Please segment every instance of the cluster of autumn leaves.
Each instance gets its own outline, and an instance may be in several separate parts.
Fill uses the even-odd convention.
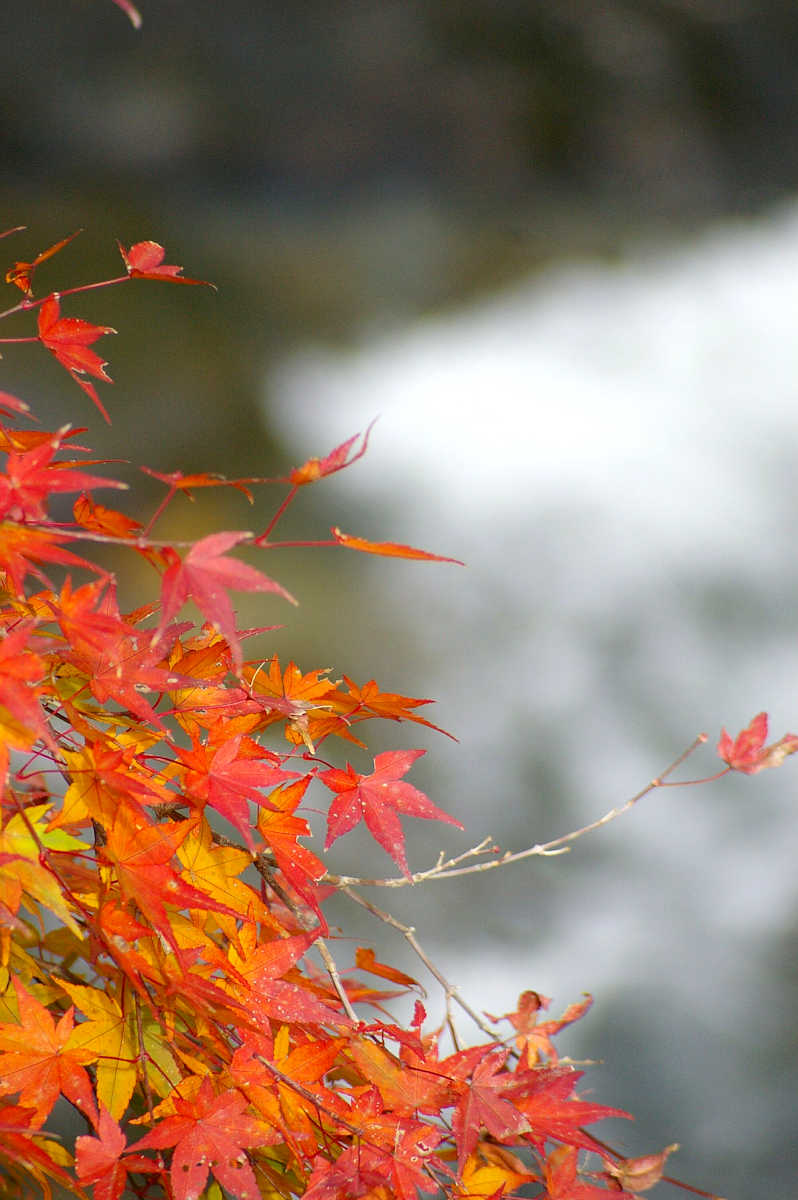
[[[197,488],[231,486],[245,493],[262,480],[158,474],[165,496],[148,525],[94,500],[94,492],[126,485],[84,468],[96,466],[68,426],[52,433],[21,426],[28,406],[0,392],[0,783],[0,1197],[57,1182],[77,1195],[116,1200],[123,1195],[220,1200],[222,1188],[239,1200],[303,1195],[308,1200],[413,1200],[419,1192],[459,1197],[511,1195],[530,1185],[549,1200],[579,1200],[644,1190],[660,1178],[668,1151],[642,1159],[622,1159],[585,1129],[594,1121],[627,1114],[577,1098],[580,1070],[559,1061],[551,1037],[588,1007],[577,1004],[558,1020],[542,1019],[548,1000],[527,991],[490,1041],[445,1053],[419,998],[409,1025],[398,1025],[384,1007],[391,998],[419,990],[415,980],[360,949],[355,970],[339,972],[328,949],[324,901],[334,889],[323,862],[303,841],[311,834],[300,807],[311,785],[330,797],[325,848],[362,821],[408,880],[402,816],[458,824],[404,778],[423,750],[379,752],[365,772],[324,758],[334,738],[363,754],[357,726],[378,719],[434,726],[418,711],[429,703],[270,658],[247,662],[235,616],[230,592],[251,591],[292,599],[271,577],[228,553],[243,544],[275,549],[272,529],[297,489],[347,466],[364,452],[368,435],[350,440],[285,476],[286,496],[263,533],[215,532],[186,548],[160,542],[152,526],[174,496]],[[71,237],[7,274],[24,296],[8,313],[38,316],[35,338],[48,349],[106,414],[88,377],[106,379],[105,364],[89,347],[110,329],[61,315],[59,295],[34,298],[33,273]],[[91,546],[111,543],[148,562],[156,585],[154,602],[132,612],[120,610],[116,579],[91,559]],[[767,749],[762,714],[734,744],[725,733],[720,752],[739,771],[769,766],[798,746],[792,735]],[[107,283],[143,278],[188,283],[154,242],[121,249],[126,274]],[[409,547],[366,541],[335,530],[322,544],[412,558],[437,557]],[[71,1153],[52,1131],[57,1102],[71,1103],[85,1125]],[[76,493],[71,523],[51,519],[50,499]],[[190,599],[203,615],[199,626],[183,614]],[[579,1158],[592,1150],[592,1172]]]

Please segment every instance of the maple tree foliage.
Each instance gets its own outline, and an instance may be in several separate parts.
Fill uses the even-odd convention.
[[[330,530],[332,536],[302,543],[278,542],[274,529],[297,491],[353,464],[366,450],[370,430],[272,480],[143,470],[163,484],[164,496],[147,523],[98,501],[93,493],[124,490],[129,483],[84,468],[97,465],[69,425],[43,432],[20,397],[0,394],[0,910],[0,1198],[51,1193],[51,1185],[100,1200],[134,1197],[342,1200],[532,1196],[555,1200],[638,1194],[660,1182],[671,1147],[637,1158],[624,1157],[593,1134],[594,1123],[629,1114],[580,1097],[581,1071],[558,1055],[553,1038],[588,1010],[591,997],[573,1003],[558,1017],[541,1019],[550,1000],[528,989],[502,1018],[472,1010],[425,954],[414,933],[363,896],[366,886],[395,886],[492,869],[536,854],[557,853],[664,783],[695,745],[622,808],[545,845],[503,854],[489,840],[413,874],[404,848],[407,817],[463,827],[406,778],[424,750],[366,751],[359,726],[381,720],[444,732],[417,711],[431,702],[271,657],[245,659],[246,632],[236,625],[235,593],[260,593],[269,619],[294,598],[268,573],[237,557],[242,546],[265,553],[296,544],[419,560],[452,561],[425,550]],[[61,312],[81,290],[140,281],[195,285],[153,240],[120,247],[124,274],[37,297],[38,271],[78,236],[73,233],[6,273],[23,297],[1,316],[34,320],[35,332],[2,342],[40,342],[109,419],[93,382],[110,382],[105,361],[90,347],[113,330]],[[326,901],[339,892],[403,934],[443,991],[447,1011],[440,1027],[431,1026],[420,983],[364,947],[357,948],[354,967],[339,968],[330,949]],[[257,488],[277,484],[288,490],[256,532],[214,530],[189,545],[162,541],[154,531],[167,505],[194,488],[232,487],[252,502]],[[329,799],[323,851],[361,822],[401,873],[382,880],[333,875],[307,842],[312,832],[301,807],[312,790],[315,805]],[[724,730],[716,750],[727,767],[747,774],[778,765],[798,748],[795,734],[766,747],[767,717],[761,712],[734,741]],[[91,552],[112,543],[152,571],[152,600],[133,612],[119,606],[122,585]],[[53,1115],[59,1100],[75,1108],[85,1126],[71,1149],[60,1142]],[[415,997],[412,1019],[398,1025],[387,1004],[397,997]],[[51,516],[51,499],[76,492],[72,522]],[[453,1018],[457,1004],[481,1040],[468,1046]],[[139,14],[126,0],[114,0],[136,22]]]

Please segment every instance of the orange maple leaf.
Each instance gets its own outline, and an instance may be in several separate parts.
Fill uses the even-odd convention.
[[[48,1009],[30,994],[18,978],[13,977],[20,1018],[20,1024],[0,1023],[0,1095],[20,1093],[20,1105],[34,1109],[33,1124],[43,1125],[61,1093],[74,1104],[95,1125],[98,1116],[91,1082],[84,1065],[94,1057],[85,1051],[65,1049],[74,1028],[74,1007],[70,1007],[56,1023]]]
[[[29,298],[33,297],[32,281],[35,270],[43,262],[53,256],[72,241],[82,231],[78,230],[37,255],[31,262],[19,261],[6,273],[5,281],[15,285]]]

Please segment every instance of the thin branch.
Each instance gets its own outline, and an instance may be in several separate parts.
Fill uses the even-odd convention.
[[[480,1015],[462,998],[456,986],[451,983],[431,960],[418,941],[415,935],[415,928],[404,924],[357,893],[349,886],[345,886],[341,889],[351,899],[386,924],[400,932],[427,969],[444,990],[448,1015],[450,1008],[450,1000],[454,1001],[493,1042],[496,1034],[484,1021]],[[451,1021],[447,1019],[447,1023],[452,1027]]]
[[[446,859],[441,854],[433,867],[415,873],[408,878],[404,876],[380,879],[326,874],[322,880],[345,891],[351,886],[368,886],[397,888],[433,880],[447,879],[489,871],[533,857],[549,857],[569,852],[573,843],[580,838],[608,824],[626,813],[647,795],[658,788],[668,786],[691,786],[704,781],[700,779],[666,784],[667,778],[701,745],[707,741],[707,735],[702,733],[658,776],[622,805],[614,807],[599,818],[579,828],[545,843],[539,843],[518,852],[501,851],[492,838],[487,837],[477,845],[455,857]],[[486,854],[495,855],[490,859],[464,866],[459,865],[465,860]]]

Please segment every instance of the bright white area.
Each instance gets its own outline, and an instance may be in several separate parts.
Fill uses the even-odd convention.
[[[379,593],[379,571],[370,576],[375,605],[417,630],[425,691],[456,711],[461,747],[441,750],[453,798],[432,796],[479,832],[507,816],[514,834],[529,811],[530,841],[538,840],[535,813],[546,811],[546,769],[569,799],[566,817],[548,816],[548,836],[599,815],[642,785],[704,728],[712,739],[689,771],[708,775],[719,765],[711,751],[722,723],[736,732],[762,707],[771,711],[773,737],[798,728],[798,210],[788,209],[755,223],[726,226],[684,245],[635,252],[619,263],[557,266],[495,298],[364,341],[346,352],[310,346],[273,369],[267,382],[266,418],[302,458],[326,451],[379,416],[368,456],[337,483],[363,507],[357,533],[406,541],[467,559],[463,576],[413,575],[407,594]],[[797,908],[795,761],[776,772],[651,797],[633,814],[579,847],[584,869],[572,898],[563,887],[548,901],[535,884],[534,864],[504,878],[506,944],[476,960],[463,942],[445,965],[480,1007],[505,1012],[522,986],[556,994],[559,1008],[587,987],[633,1014],[637,997],[653,998],[641,1044],[672,1023],[674,1057],[687,1046],[696,1074],[675,1086],[674,1102],[721,1139],[730,1137],[728,1114],[717,1113],[718,1092],[747,1092],[737,1111],[750,1122],[757,1095],[749,1057],[730,1052],[742,1024],[754,1020],[744,1040],[778,1057],[778,1040],[790,1026],[783,981],[775,971]],[[446,838],[431,832],[429,857]]]

